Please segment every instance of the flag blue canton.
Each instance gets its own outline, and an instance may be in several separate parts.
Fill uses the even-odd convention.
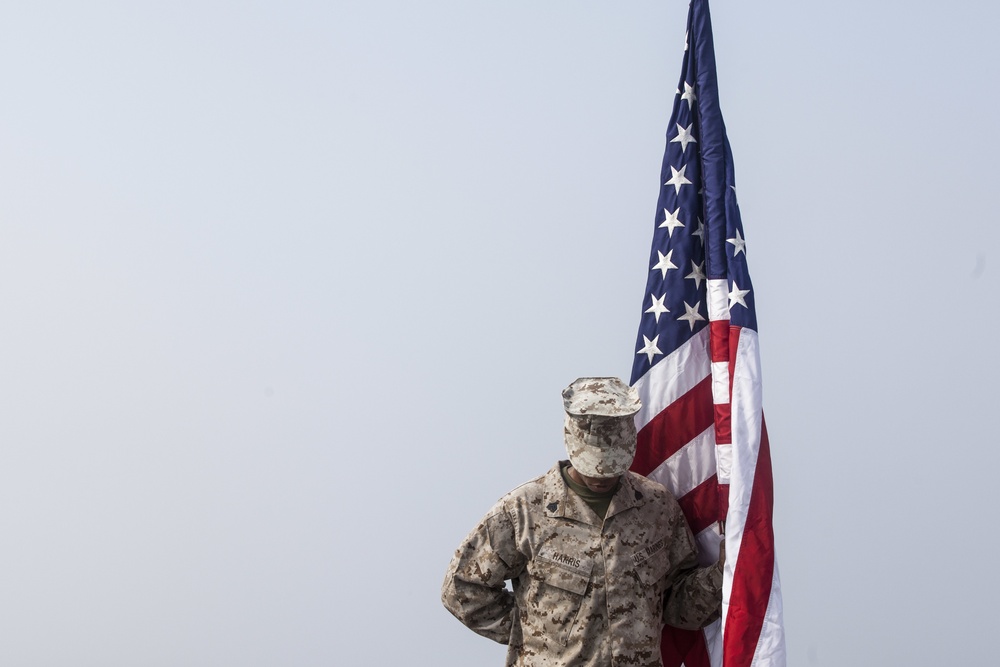
[[[733,325],[757,330],[753,293],[746,261],[746,245],[736,196],[733,160],[719,105],[712,32],[698,31],[700,39],[691,49],[686,43],[682,71],[667,132],[648,274],[631,380],[633,384],[653,366],[704,329],[718,315],[709,311],[708,279],[725,279],[730,311],[726,317]],[[688,35],[692,34],[692,14],[689,18]]]

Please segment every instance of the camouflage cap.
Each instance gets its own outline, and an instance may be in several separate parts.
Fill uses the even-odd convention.
[[[589,477],[613,477],[621,474],[629,468],[634,457],[636,444],[636,430],[633,416],[642,408],[637,392],[618,378],[602,377],[598,378],[579,378],[562,392],[565,411],[564,439],[571,464],[582,474]]]

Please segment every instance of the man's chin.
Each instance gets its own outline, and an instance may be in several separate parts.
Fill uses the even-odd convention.
[[[599,493],[605,493],[611,491],[615,486],[617,480],[604,484],[592,484],[588,485],[591,491]]]

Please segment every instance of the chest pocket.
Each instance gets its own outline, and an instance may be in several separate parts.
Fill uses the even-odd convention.
[[[581,559],[573,559],[569,562],[561,561],[558,555],[539,553],[534,562],[534,575],[549,585],[582,596],[586,593],[593,567],[592,561]]]
[[[535,636],[548,637],[566,646],[583,608],[594,565],[591,559],[570,558],[557,552],[543,552],[535,556],[529,565],[530,579],[522,621],[526,635],[533,632]]]
[[[632,554],[632,558],[636,573],[642,584],[648,587],[652,587],[664,577],[668,571],[670,566],[668,559],[669,551],[666,547],[666,540],[662,538],[658,541],[646,546]]]

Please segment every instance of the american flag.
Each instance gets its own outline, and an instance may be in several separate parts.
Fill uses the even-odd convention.
[[[677,497],[697,539],[703,564],[716,561],[721,539],[718,521],[725,520],[727,561],[724,573],[722,618],[699,633],[665,627],[661,651],[665,667],[783,667],[786,659],[780,591],[772,533],[772,484],[769,448],[762,412],[755,297],[747,267],[747,250],[737,202],[732,156],[719,106],[714,50],[708,0],[691,1],[682,72],[668,129],[649,268],[631,380],[644,404],[637,416],[638,450],[632,469],[664,484]]]

